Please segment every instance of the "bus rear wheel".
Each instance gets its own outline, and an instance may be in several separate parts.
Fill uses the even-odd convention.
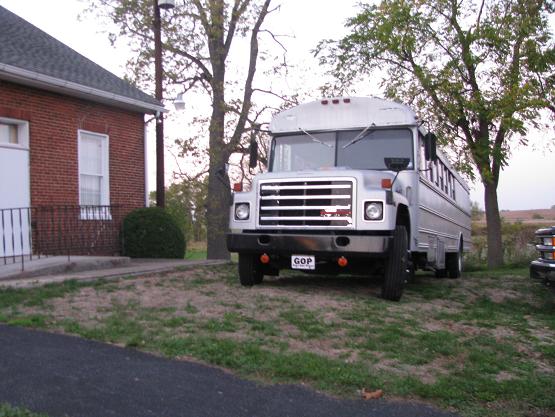
[[[263,280],[263,271],[262,266],[259,261],[256,255],[251,254],[239,253],[239,261],[238,266],[239,278],[241,285],[249,287],[260,284]]]
[[[403,292],[407,272],[408,254],[408,240],[406,228],[403,226],[397,225],[393,235],[393,241],[390,249],[388,258],[386,259],[385,268],[384,280],[381,292],[382,298],[392,301],[399,301]]]
[[[456,253],[450,253],[446,254],[446,265],[449,278],[453,279],[460,278],[462,271],[462,243]]]

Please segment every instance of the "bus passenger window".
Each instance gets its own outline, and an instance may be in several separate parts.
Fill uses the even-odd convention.
[[[445,193],[445,194],[449,195],[449,178],[447,175],[447,168],[444,164],[443,167],[443,190]]]
[[[425,158],[425,152],[423,136],[420,133],[419,136],[419,168],[422,172],[427,170],[427,162]]]
[[[444,167],[442,163],[440,163],[442,162],[438,163],[438,169],[439,183],[439,187],[443,192],[444,190]]]

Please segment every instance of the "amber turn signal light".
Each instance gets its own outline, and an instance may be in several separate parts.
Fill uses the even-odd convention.
[[[381,182],[381,187],[385,189],[390,189],[392,187],[392,183],[391,179],[382,179]]]

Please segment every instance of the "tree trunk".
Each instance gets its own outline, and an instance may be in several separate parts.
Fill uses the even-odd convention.
[[[229,184],[229,179],[223,168],[225,163],[221,155],[216,156],[211,153],[211,166],[209,171],[207,209],[207,259],[230,259],[230,254],[227,249],[226,240],[226,234],[228,230],[228,220],[231,195]]]
[[[485,209],[487,228],[487,244],[488,268],[493,268],[501,266],[503,263],[503,252],[501,232],[501,222],[498,204],[497,193],[497,188],[494,183],[486,182],[484,184],[485,189],[484,193],[485,199]]]
[[[227,249],[226,238],[228,227],[229,206],[231,201],[231,193],[228,176],[225,169],[228,157],[224,150],[225,146],[224,138],[225,110],[224,79],[225,75],[222,59],[214,73],[212,112],[209,131],[209,152],[210,158],[207,197],[207,259],[230,259],[230,254]]]

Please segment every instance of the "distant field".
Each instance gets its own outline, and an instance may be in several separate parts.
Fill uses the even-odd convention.
[[[531,209],[527,210],[502,210],[500,214],[504,220],[510,223],[521,222],[527,224],[532,224],[530,223],[541,225],[555,224],[555,209]],[[478,221],[485,223],[485,215],[484,213]]]

